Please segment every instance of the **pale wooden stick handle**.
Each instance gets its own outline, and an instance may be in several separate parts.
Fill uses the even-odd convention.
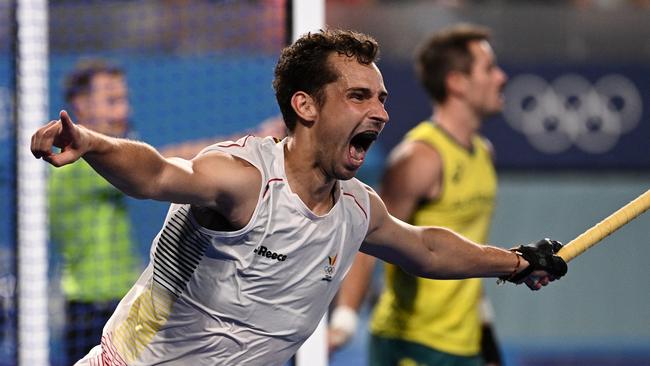
[[[590,228],[568,243],[558,252],[558,255],[568,262],[600,241],[632,220],[646,211],[650,206],[650,189],[597,224]]]

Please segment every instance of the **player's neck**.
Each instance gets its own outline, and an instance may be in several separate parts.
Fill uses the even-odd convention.
[[[284,166],[287,179],[290,188],[312,212],[318,215],[323,215],[330,211],[335,202],[333,193],[336,186],[337,179],[327,177],[317,165],[316,161],[313,157],[313,152],[309,149],[307,144],[298,144],[293,137],[287,137],[288,140],[285,146],[284,157]]]
[[[471,147],[472,138],[477,134],[480,127],[480,118],[466,109],[460,108],[454,108],[453,106],[439,105],[435,109],[432,118],[433,121],[447,132],[450,136],[456,140],[462,145],[469,148]]]

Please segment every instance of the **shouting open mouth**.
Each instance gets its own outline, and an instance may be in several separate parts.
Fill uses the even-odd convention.
[[[349,155],[351,160],[353,164],[357,166],[361,166],[371,145],[377,138],[379,133],[376,131],[372,131],[368,130],[354,135],[350,142],[349,149]]]

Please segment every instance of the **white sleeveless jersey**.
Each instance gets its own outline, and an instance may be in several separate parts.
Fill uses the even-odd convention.
[[[262,181],[258,204],[250,221],[243,229],[230,232],[213,231],[200,226],[191,215],[189,205],[171,205],[163,226],[152,245],[150,263],[135,285],[124,298],[105,327],[101,345],[94,348],[78,365],[282,365],[292,356],[313,331],[336,293],[368,230],[369,218],[369,197],[365,186],[356,179],[338,182],[335,205],[327,215],[319,216],[312,213],[289,187],[284,169],[284,141],[277,143],[271,138],[259,138],[248,136],[237,141],[213,145],[207,151],[216,150],[228,153],[248,161],[261,171]]]

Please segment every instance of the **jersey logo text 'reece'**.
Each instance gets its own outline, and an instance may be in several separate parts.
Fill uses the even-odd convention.
[[[287,255],[282,254],[270,251],[267,247],[263,246],[260,246],[254,250],[254,253],[260,256],[280,261],[284,261],[287,259]]]

